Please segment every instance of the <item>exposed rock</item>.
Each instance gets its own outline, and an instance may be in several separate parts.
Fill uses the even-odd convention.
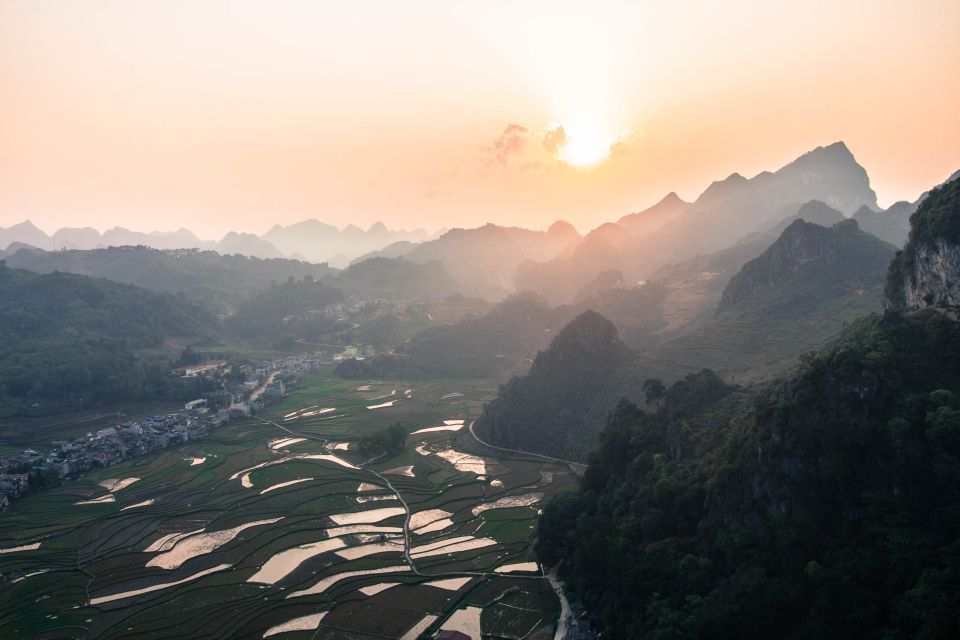
[[[956,179],[930,192],[911,219],[910,238],[904,250],[898,253],[889,270],[884,305],[887,310],[898,312],[914,312],[926,309],[933,309],[955,319],[960,318],[960,179]]]

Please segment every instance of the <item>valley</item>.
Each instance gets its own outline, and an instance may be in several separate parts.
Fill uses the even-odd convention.
[[[0,571],[10,582],[0,595],[0,635],[5,638],[177,638],[181,637],[238,638],[414,638],[426,630],[480,627],[484,636],[550,639],[561,605],[532,552],[537,511],[551,496],[577,484],[572,466],[540,457],[488,448],[472,437],[471,425],[496,389],[489,382],[464,380],[362,381],[337,379],[322,371],[304,378],[295,392],[251,418],[231,421],[198,441],[120,463],[14,503],[0,522]],[[408,433],[404,449],[395,455],[362,450],[369,438],[398,422]]]

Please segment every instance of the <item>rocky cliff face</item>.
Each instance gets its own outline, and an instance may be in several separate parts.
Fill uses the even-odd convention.
[[[960,179],[956,179],[930,192],[911,219],[910,238],[904,250],[898,253],[889,270],[884,305],[887,310],[908,313],[931,308],[955,319],[960,318]]]
[[[911,312],[931,308],[944,313],[954,319],[960,319],[960,244],[948,242],[942,239],[938,239],[930,243],[922,243],[915,247],[913,259],[904,274],[895,276],[900,285],[899,292],[885,300],[885,307],[894,311]]]

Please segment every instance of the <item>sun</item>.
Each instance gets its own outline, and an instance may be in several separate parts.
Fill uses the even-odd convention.
[[[558,158],[562,161],[573,166],[584,168],[593,166],[609,158],[615,140],[601,133],[595,129],[586,127],[568,128],[565,142],[558,151]]]

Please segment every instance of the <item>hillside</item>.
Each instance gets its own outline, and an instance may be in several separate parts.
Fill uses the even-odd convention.
[[[848,220],[829,228],[796,219],[763,254],[745,264],[729,281],[720,297],[714,317],[689,332],[641,354],[647,374],[671,378],[679,374],[696,371],[705,366],[741,379],[758,380],[793,366],[802,353],[823,348],[843,330],[844,324],[881,309],[884,274],[894,251],[893,247],[858,229],[855,222]]]
[[[275,284],[255,294],[238,305],[236,312],[225,320],[225,326],[236,335],[248,340],[263,341],[280,348],[291,348],[298,339],[316,343],[333,330],[335,321],[323,310],[344,300],[345,295],[340,290],[315,281],[308,275],[304,280]]]
[[[923,315],[880,322],[875,316],[856,325],[837,346],[807,361],[797,377],[765,387],[754,398],[702,374],[677,383],[646,412],[626,400],[612,411],[578,493],[551,501],[539,524],[539,555],[548,566],[563,557],[560,575],[604,627],[604,637],[755,638],[904,637],[951,638],[960,624],[960,550],[956,544],[960,528],[960,324],[929,312]]]
[[[342,271],[329,275],[325,281],[349,294],[368,299],[382,298],[390,300],[415,298],[424,299],[440,299],[461,291],[461,287],[450,275],[442,263],[438,261],[419,263],[403,258],[385,258],[377,257],[353,264]]]
[[[408,260],[419,263],[441,261],[448,272],[471,294],[493,300],[500,299],[514,290],[514,277],[518,266],[526,260],[541,261],[550,259],[571,243],[578,239],[579,235],[571,225],[563,222],[556,222],[546,231],[536,231],[514,227],[506,227],[489,224],[473,229],[451,229],[438,238],[415,246],[403,256]]]
[[[57,403],[113,401],[163,396],[170,392],[167,376],[169,362],[160,355],[138,355],[139,350],[160,348],[169,338],[208,339],[218,334],[216,320],[198,308],[175,297],[113,282],[65,273],[37,274],[7,267],[0,263],[0,405],[5,413],[17,412],[29,403]]]
[[[566,458],[582,458],[594,445],[605,413],[618,398],[625,395],[635,397],[639,390],[630,366],[633,354],[619,339],[616,327],[608,320],[594,311],[586,311],[563,328],[545,351],[538,353],[528,373],[522,377],[515,377],[500,388],[497,398],[487,404],[477,424],[478,431],[484,439],[499,446],[536,452]]]
[[[682,262],[661,267],[650,276],[650,280],[664,289],[663,314],[667,322],[664,335],[676,334],[701,325],[712,318],[721,296],[729,281],[746,263],[760,255],[772,245],[786,228],[798,219],[828,227],[845,219],[843,214],[822,202],[814,200],[804,204],[797,212],[772,226],[766,225],[742,238],[731,246],[712,253],[698,256]]]
[[[215,252],[191,249],[163,251],[139,246],[135,247],[115,247],[85,251],[77,250],[47,252],[36,250],[21,250],[5,257],[9,266],[42,273],[58,271],[91,276],[134,285],[156,291],[183,295],[188,301],[200,304],[219,314],[225,314],[256,291],[269,287],[272,282],[283,282],[292,277],[298,281],[309,275],[318,280],[333,271],[325,265],[315,265],[294,260],[249,258],[241,255],[221,255]]]

